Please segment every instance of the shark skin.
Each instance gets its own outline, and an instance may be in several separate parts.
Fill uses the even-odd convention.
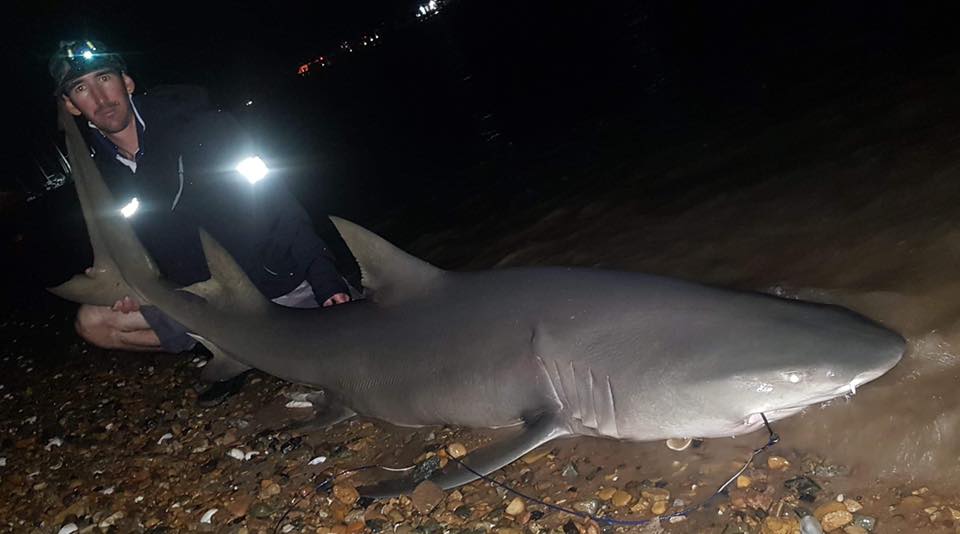
[[[360,226],[338,218],[331,218],[360,265],[368,298],[329,308],[291,309],[274,304],[261,295],[224,249],[203,231],[200,236],[212,279],[183,289],[164,281],[104,184],[72,120],[64,123],[74,175],[97,255],[96,288],[82,276],[57,288],[57,293],[80,302],[101,302],[95,290],[109,287],[150,303],[186,326],[215,353],[214,364],[250,366],[287,380],[324,389],[331,400],[358,414],[402,426],[453,425],[488,428],[519,427],[514,436],[471,453],[465,460],[476,472],[491,473],[545,442],[564,436],[589,435],[639,442],[683,437],[720,438],[748,433],[763,427],[762,413],[772,422],[834,398],[852,394],[899,363],[906,347],[902,336],[847,309],[637,273],[562,267],[531,267],[472,272],[444,271],[404,252]],[[363,495],[382,497],[412,491],[418,480],[398,479],[360,490]],[[430,479],[449,489],[477,478],[456,465]]]

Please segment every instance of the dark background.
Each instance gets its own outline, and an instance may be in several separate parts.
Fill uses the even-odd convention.
[[[68,224],[60,215],[65,188],[43,195],[37,163],[48,157],[57,134],[47,59],[60,39],[94,36],[124,54],[139,91],[164,83],[193,83],[207,86],[217,104],[237,114],[260,142],[265,156],[315,217],[334,212],[374,226],[388,219],[404,221],[394,233],[401,238],[467,221],[480,210],[522,209],[550,196],[585,188],[619,188],[637,176],[600,181],[570,180],[556,169],[599,156],[612,145],[638,153],[653,153],[734,121],[774,122],[798,115],[839,93],[867,92],[879,79],[909,78],[916,67],[956,53],[956,2],[670,2],[589,2],[453,0],[432,17],[416,19],[416,1],[317,2],[307,6],[277,2],[249,4],[94,2],[30,2],[15,6],[7,15],[5,56],[12,67],[4,93],[8,137],[1,153],[4,235],[5,269],[32,264],[26,243]],[[330,65],[298,76],[298,66],[322,55]],[[652,194],[669,197],[690,184],[661,184]],[[377,46],[361,46],[361,37],[378,34]],[[550,172],[519,172],[547,162]],[[42,283],[42,269],[30,269],[34,283]],[[344,40],[352,43],[352,54],[339,47]],[[63,262],[77,254],[65,249]]]

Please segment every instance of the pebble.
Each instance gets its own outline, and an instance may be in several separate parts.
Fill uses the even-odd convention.
[[[821,522],[825,516],[830,513],[838,511],[847,511],[845,504],[834,501],[831,501],[820,506],[815,509],[813,515]]]
[[[412,502],[417,511],[424,515],[428,515],[444,498],[444,491],[436,484],[428,480],[419,484],[410,496]]]
[[[561,476],[565,479],[570,480],[574,479],[579,476],[579,474],[575,467],[572,463],[566,465],[562,471]]]
[[[206,511],[202,516],[200,520],[200,524],[210,524],[214,515],[218,512],[218,508],[213,508]]]
[[[651,507],[651,511],[654,515],[659,516],[664,514],[667,510],[669,506],[666,500],[661,500],[653,503]]]
[[[5,467],[6,465],[7,461],[6,457],[0,457],[0,467]]]
[[[268,504],[261,502],[257,502],[252,505],[249,509],[249,515],[255,518],[261,519],[266,518],[272,515],[274,511]]]
[[[641,491],[641,495],[646,499],[653,502],[660,501],[665,501],[669,500],[670,496],[670,491],[662,488],[649,488]]]
[[[752,483],[752,479],[750,477],[743,475],[739,475],[736,480],[736,487],[742,489],[750,487]]]
[[[869,531],[859,526],[853,524],[845,526],[843,530],[844,534],[868,534]]]
[[[58,530],[58,534],[71,534],[79,530],[78,526],[74,523],[69,523],[64,525]]]
[[[767,460],[767,465],[769,469],[774,470],[787,470],[790,466],[790,462],[784,458],[779,456],[770,456]]]
[[[525,511],[525,505],[523,500],[519,497],[515,497],[508,505],[505,511],[506,514],[515,517],[521,514]]]
[[[666,446],[670,449],[676,451],[683,451],[690,447],[693,440],[690,438],[672,438],[667,440],[666,441]]]
[[[600,499],[604,501],[608,501],[612,498],[616,491],[616,488],[606,487],[608,488],[603,488],[598,491],[597,496]]]
[[[157,442],[157,445],[162,445],[164,441],[174,438],[173,434],[168,432],[162,435]]]
[[[857,514],[853,516],[853,524],[862,528],[868,531],[873,531],[876,526],[877,521],[876,518],[869,516]]]
[[[848,512],[855,513],[860,511],[863,507],[861,503],[853,499],[847,499],[843,502]]]
[[[265,479],[260,481],[260,490],[259,495],[260,499],[265,500],[273,496],[278,495],[281,491],[279,484],[269,479]]]
[[[242,450],[235,448],[231,448],[227,453],[228,456],[241,461],[245,459],[245,455]]]
[[[285,407],[287,408],[296,409],[311,408],[314,406],[311,402],[303,400],[294,400],[286,403]]]
[[[831,532],[851,523],[853,520],[853,515],[844,509],[830,512],[823,516],[821,520],[821,525],[826,532]]]
[[[333,488],[333,494],[336,499],[347,506],[352,506],[359,498],[359,492],[352,486],[344,484],[336,484]]]
[[[629,493],[625,491],[621,490],[617,490],[612,497],[611,502],[617,507],[624,507],[630,504],[634,497]]]
[[[783,518],[770,517],[768,516],[761,525],[761,534],[793,534],[800,528],[799,521],[796,519],[787,517]]]
[[[820,524],[814,516],[809,515],[802,518],[800,522],[800,530],[801,534],[823,534],[823,530]]]
[[[124,511],[117,511],[104,519],[97,525],[101,529],[107,529],[113,526],[119,520],[125,517]]]
[[[599,501],[592,499],[578,501],[572,504],[572,508],[576,511],[588,514],[589,515],[595,515],[599,507]]]
[[[462,443],[456,442],[451,444],[447,447],[447,451],[449,455],[453,458],[458,459],[466,455],[467,451],[466,447]]]
[[[323,463],[326,462],[327,458],[326,456],[317,456],[309,461],[307,465],[318,465]]]

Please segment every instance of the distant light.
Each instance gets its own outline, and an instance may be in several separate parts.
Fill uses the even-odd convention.
[[[252,156],[243,160],[236,166],[236,170],[245,177],[252,185],[264,178],[268,171],[268,168],[259,156]]]
[[[253,100],[248,100],[245,104],[246,106],[250,106],[254,104]]]
[[[134,197],[123,207],[120,210],[121,214],[126,218],[129,218],[135,214],[139,207],[139,203],[138,198]]]
[[[89,50],[84,50],[82,53],[83,58],[87,60],[91,60],[93,57],[93,52]]]

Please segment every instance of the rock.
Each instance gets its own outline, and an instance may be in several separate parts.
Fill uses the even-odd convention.
[[[752,479],[750,477],[743,475],[739,475],[736,480],[736,487],[742,489],[750,487],[752,483]]]
[[[819,521],[823,521],[824,516],[832,512],[841,511],[847,511],[845,504],[834,501],[832,501],[820,506],[815,509],[813,514]]]
[[[219,511],[217,508],[213,508],[206,511],[202,516],[200,520],[200,524],[210,524],[212,521],[212,517]]]
[[[436,484],[428,480],[419,484],[410,496],[410,498],[416,510],[423,515],[428,515],[444,498],[444,491]]]
[[[230,515],[232,519],[242,517],[247,515],[253,502],[253,497],[248,495],[238,494],[235,499],[225,504],[225,508]]]
[[[359,492],[352,486],[344,484],[337,484],[333,486],[333,494],[336,499],[347,506],[352,506],[359,498]]]
[[[579,474],[575,467],[572,463],[566,465],[562,471],[561,476],[565,479],[570,480],[574,479],[579,476]]]
[[[779,518],[767,517],[761,525],[761,534],[795,534],[793,533],[800,529],[799,520],[789,517]]]
[[[846,508],[848,512],[855,513],[859,511],[864,507],[859,502],[853,499],[847,499],[843,501]]]
[[[654,502],[651,507],[651,511],[654,515],[659,516],[663,515],[667,510],[669,506],[668,502],[664,500],[660,500]]]
[[[76,532],[79,530],[78,526],[74,523],[69,523],[64,525],[58,530],[58,534],[71,534]]]
[[[525,511],[525,505],[523,500],[519,497],[515,497],[508,505],[505,511],[506,514],[515,517],[521,514]]]
[[[641,490],[641,495],[646,499],[652,502],[661,501],[665,501],[669,500],[670,496],[670,492],[668,490],[661,488],[649,488]]]
[[[262,519],[270,517],[274,512],[271,506],[265,503],[261,502],[257,502],[250,506],[248,513],[251,517]]]
[[[787,470],[790,466],[790,462],[784,458],[779,456],[770,456],[767,460],[767,465],[770,470]]]
[[[269,479],[265,479],[260,481],[260,487],[259,498],[263,500],[269,499],[271,497],[279,494],[281,491],[279,484]]]
[[[462,443],[456,442],[451,444],[447,448],[447,453],[453,458],[459,459],[467,454],[467,449]]]
[[[824,515],[820,522],[825,532],[831,532],[851,523],[853,520],[853,515],[845,509],[832,511]]]
[[[800,530],[801,534],[823,534],[823,530],[820,524],[814,516],[808,515],[801,519],[800,524]]]
[[[97,526],[101,529],[107,529],[111,527],[119,520],[125,517],[124,511],[118,511],[100,521]]]
[[[844,527],[843,532],[846,534],[868,534],[869,531],[859,526],[850,524]]]
[[[815,499],[821,488],[817,483],[808,477],[804,476],[799,476],[783,482],[785,487],[796,491],[801,499],[811,502]]]
[[[621,490],[617,490],[614,494],[611,500],[612,504],[617,507],[624,507],[630,504],[634,497],[629,493],[625,491]]]
[[[876,518],[869,516],[856,514],[853,518],[853,524],[862,528],[868,531],[873,531],[876,526]]]
[[[584,513],[591,515],[595,515],[599,507],[599,501],[592,499],[577,501],[572,504],[572,508],[576,511]]]
[[[597,497],[601,500],[608,501],[612,498],[616,491],[616,488],[607,487],[600,489],[597,493]]]
[[[521,458],[523,462],[529,465],[536,463],[550,454],[550,450],[541,450],[539,451],[533,451],[525,455]]]

